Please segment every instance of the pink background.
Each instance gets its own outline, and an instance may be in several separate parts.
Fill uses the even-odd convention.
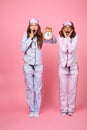
[[[35,130],[33,129],[40,130],[78,130],[87,130],[87,87],[87,57],[86,59],[87,53],[87,39],[86,41],[87,33],[87,1],[85,0],[48,0],[10,0],[1,0],[0,3],[0,130],[18,130],[16,129],[25,130]],[[60,113],[59,106],[59,87],[58,70],[59,56],[58,58],[59,53],[58,49],[59,49],[58,43],[54,45],[44,44],[43,47],[43,63],[44,67],[43,78],[42,101],[41,112],[39,119],[30,119],[28,116],[28,108],[26,100],[26,95],[24,79],[23,70],[23,54],[21,51],[21,44],[23,33],[25,32],[28,25],[28,20],[33,17],[35,17],[39,19],[41,27],[43,32],[46,25],[53,26],[53,32],[57,39],[58,33],[64,21],[70,20],[74,22],[76,29],[77,34],[79,37],[79,39],[77,51],[79,67],[80,68],[79,73],[79,78],[77,96],[77,104],[76,111],[72,117],[62,117]]]

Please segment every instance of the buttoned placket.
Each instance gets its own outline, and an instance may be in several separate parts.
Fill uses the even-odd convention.
[[[37,44],[37,38],[35,38],[34,37],[32,46],[34,53],[34,66],[36,63],[36,56]]]

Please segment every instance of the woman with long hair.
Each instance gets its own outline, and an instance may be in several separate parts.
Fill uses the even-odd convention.
[[[44,42],[43,37],[43,33],[41,32],[41,28],[39,24],[39,21],[37,19],[33,18],[31,19],[30,19],[28,27],[26,32],[24,33],[22,41],[22,50],[24,53],[24,74],[26,86],[27,98],[27,99],[29,106],[30,110],[29,117],[38,117],[40,112],[41,101],[41,97],[42,81],[42,74],[43,70],[42,59],[42,50],[43,40]],[[48,41],[51,43],[55,43],[56,41],[56,39],[54,37],[50,40]],[[45,41],[46,43],[46,40]]]
[[[77,61],[76,50],[77,46],[78,38],[75,31],[74,24],[70,21],[68,21],[64,23],[60,31],[59,32],[58,43],[59,41],[59,51],[60,57],[59,72],[60,88],[60,103],[61,109],[60,107],[62,115],[66,115],[67,114],[71,116],[73,114],[75,107],[75,102],[77,86],[78,76],[78,66]]]

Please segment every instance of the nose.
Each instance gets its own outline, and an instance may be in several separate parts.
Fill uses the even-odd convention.
[[[33,27],[33,30],[35,30],[35,27]]]

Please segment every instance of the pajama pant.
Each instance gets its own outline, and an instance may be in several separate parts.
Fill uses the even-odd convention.
[[[75,65],[70,67],[71,68],[65,67],[61,67],[61,64],[59,67],[59,73],[60,87],[60,105],[61,107],[60,106],[61,112],[66,112],[68,111],[69,112],[73,112],[75,107],[76,92],[77,88],[78,76],[78,66],[76,63]]]
[[[30,108],[30,112],[38,112],[39,114],[41,103],[41,95],[42,81],[42,76],[43,66],[42,65],[38,65],[32,66],[33,65],[24,64],[24,74],[25,78],[26,88],[27,101]]]

